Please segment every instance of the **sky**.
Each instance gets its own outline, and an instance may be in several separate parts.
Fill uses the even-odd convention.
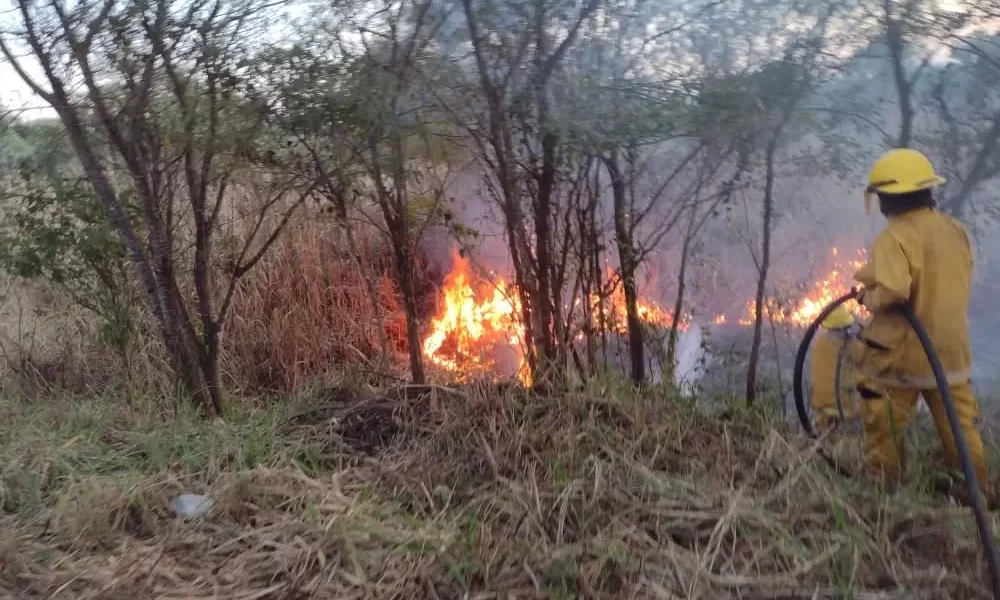
[[[34,94],[4,57],[0,56],[0,105],[6,110],[24,111],[19,115],[24,119],[51,118],[57,117],[55,111],[41,98]],[[310,0],[291,0],[272,21],[269,36],[276,42],[290,33],[290,25],[296,20],[306,16],[311,4]],[[6,30],[17,28],[21,23],[15,8],[14,0],[0,0],[0,36]],[[44,76],[39,66],[31,58],[21,61],[22,67],[38,82],[44,82]]]
[[[55,113],[43,100],[31,92],[14,70],[6,61],[0,58],[0,103],[8,110],[32,109],[23,113],[23,118],[33,118],[54,117]]]
[[[12,67],[4,58],[0,57],[0,104],[7,109],[23,111],[20,116],[27,119],[55,117],[55,112],[23,82]],[[273,36],[276,41],[290,32],[289,26],[293,20],[306,16],[310,4],[309,0],[292,0],[284,9],[285,15],[274,19]],[[19,18],[14,6],[14,0],[5,0],[0,6],[0,31],[18,26]],[[22,64],[30,74],[41,81],[42,73],[34,61],[26,60]],[[936,57],[940,60],[946,58],[947,50]],[[986,26],[989,31],[999,29],[994,22],[993,27]]]
[[[44,101],[32,93],[28,86],[24,84],[13,68],[4,58],[0,57],[0,102],[6,109],[22,109],[32,107],[41,110],[32,110],[31,113],[49,113],[34,116],[54,116],[54,112],[46,106]],[[0,6],[0,32],[17,26],[19,20],[12,0],[5,0]],[[30,117],[26,113],[24,117]]]

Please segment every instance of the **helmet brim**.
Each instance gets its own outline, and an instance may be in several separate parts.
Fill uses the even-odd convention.
[[[947,183],[947,179],[936,175],[933,179],[926,181],[919,182],[915,184],[907,183],[889,182],[869,185],[865,191],[864,198],[865,208],[866,214],[870,214],[872,208],[879,194],[896,195],[906,194],[923,190],[935,188]]]
[[[890,182],[869,186],[868,191],[872,193],[879,194],[900,195],[933,188],[940,186],[948,182],[944,177],[936,176],[930,180],[913,183],[908,183]]]

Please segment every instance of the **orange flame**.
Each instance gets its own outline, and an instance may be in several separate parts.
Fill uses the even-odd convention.
[[[460,380],[473,376],[496,376],[496,360],[499,351],[512,352],[518,360],[517,377],[522,383],[529,384],[530,376],[523,347],[525,331],[522,323],[520,299],[513,287],[502,278],[497,278],[492,284],[482,280],[475,281],[468,260],[454,252],[454,266],[446,278],[442,292],[442,304],[423,343],[423,354],[432,363],[457,375]],[[808,292],[790,307],[773,298],[766,300],[764,316],[775,321],[804,327],[813,321],[827,304],[854,285],[853,272],[864,265],[865,250],[857,250],[858,259],[842,260],[838,248],[832,248],[833,266],[826,276],[812,284]],[[607,287],[612,291],[604,299],[594,293],[589,299],[592,328],[597,331],[627,333],[627,314],[623,288],[614,276],[614,271],[608,267]],[[654,302],[641,298],[637,300],[640,321],[654,326],[669,328],[672,322],[672,313]],[[755,304],[752,300],[746,303],[746,316],[736,321],[742,326],[752,326]],[[686,330],[691,324],[691,314],[683,314],[678,325],[679,330]],[[718,314],[711,321],[717,325],[727,324],[726,314]],[[848,307],[860,317],[865,310],[854,302]],[[585,336],[580,331],[575,337],[579,340]],[[579,309],[579,299],[573,307]]]
[[[853,278],[853,273],[865,264],[866,251],[862,249],[857,250],[858,259],[850,260],[840,260],[838,248],[834,247],[831,251],[834,261],[833,268],[821,279],[813,283],[811,289],[791,308],[782,305],[777,299],[772,298],[765,300],[764,318],[779,323],[786,323],[804,327],[809,325],[822,311],[831,302],[856,284]],[[740,325],[752,326],[757,303],[752,300],[747,302],[747,315],[739,320]],[[847,307],[857,315],[863,314],[863,307],[852,301]]]
[[[606,331],[618,333],[626,333],[628,329],[626,304],[623,285],[616,279],[614,271],[608,266],[607,271],[607,282],[612,287],[610,296],[602,303],[600,297],[596,294],[591,295],[591,311],[594,316],[593,327],[599,331]],[[637,311],[640,322],[669,329],[673,321],[672,312],[662,308],[656,302],[646,300],[640,297],[637,301]],[[689,314],[682,314],[678,324],[678,330],[683,331],[688,328],[691,318]]]
[[[494,285],[482,282],[473,290],[468,260],[453,252],[454,266],[443,287],[443,303],[436,318],[431,322],[431,331],[423,343],[423,353],[432,363],[462,376],[491,374],[495,367],[494,355],[499,347],[507,346],[516,352],[519,358],[518,375],[526,383],[527,371],[523,350],[520,345],[524,335],[524,328],[521,322],[519,297],[501,277]]]
[[[453,251],[453,268],[446,278],[442,290],[442,304],[422,345],[424,356],[434,364],[456,374],[461,380],[473,376],[490,376],[496,373],[496,354],[504,349],[515,352],[519,362],[517,375],[520,382],[528,384],[530,376],[522,344],[525,333],[521,318],[521,307],[519,297],[505,279],[499,278],[492,284],[480,280],[474,287],[469,261]],[[614,280],[612,271],[609,267],[607,285],[612,288],[610,295],[602,300],[598,294],[591,295],[592,327],[598,331],[627,333],[627,315],[623,287]],[[654,302],[638,299],[637,306],[640,320],[654,326],[669,327],[672,321],[672,314]],[[686,330],[690,322],[690,315],[682,315],[677,329]],[[582,339],[585,335],[581,332],[575,338]]]

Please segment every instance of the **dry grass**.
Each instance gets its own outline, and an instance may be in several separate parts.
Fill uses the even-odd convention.
[[[368,228],[357,226],[357,258],[350,249],[339,226],[313,216],[290,225],[264,259],[244,277],[232,302],[223,339],[224,348],[223,369],[228,389],[235,392],[290,392],[327,376],[346,365],[368,365],[378,372],[390,372],[405,362],[407,348],[405,319],[385,238]],[[17,387],[23,395],[36,397],[48,393],[100,393],[126,379],[124,360],[99,341],[94,316],[71,304],[50,286],[37,283],[4,280],[5,293],[0,298],[0,359],[11,375],[0,383]],[[134,339],[129,352],[132,383],[145,390],[169,390],[173,381],[161,382],[165,358],[156,339]],[[423,257],[414,270],[424,319],[434,310],[435,283]],[[229,280],[222,276],[219,289],[224,290]]]
[[[5,393],[17,393],[30,398],[43,396],[56,389],[78,393],[99,393],[115,385],[122,371],[121,359],[110,348],[97,342],[98,332],[92,315],[61,296],[50,286],[40,282],[27,282],[3,275],[0,280],[0,359],[4,374],[0,379],[0,388]]]
[[[343,389],[294,408],[244,411],[218,424],[126,414],[104,404],[69,404],[40,411],[11,407],[1,437],[0,595],[15,598],[641,598],[986,598],[973,523],[964,510],[940,505],[912,490],[891,499],[866,485],[836,479],[804,448],[788,442],[759,414],[709,415],[674,399],[597,390],[562,398],[533,399],[511,390],[433,389],[444,411],[431,418],[428,393],[365,397]],[[169,503],[181,491],[209,493],[218,503],[207,517],[186,522],[171,515]]]
[[[374,234],[357,233],[359,261],[350,250],[339,229],[328,223],[312,221],[290,227],[275,248],[248,274],[235,299],[227,326],[225,363],[231,385],[274,391],[288,391],[328,374],[334,365],[376,363],[386,351],[388,365],[399,363],[398,356],[407,351],[405,318],[393,276],[390,256],[383,240]],[[424,269],[417,269],[418,277],[425,290],[428,286]]]

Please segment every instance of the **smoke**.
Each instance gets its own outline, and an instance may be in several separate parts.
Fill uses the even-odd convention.
[[[508,275],[513,271],[504,231],[504,222],[499,204],[490,195],[489,186],[482,173],[467,170],[452,175],[445,186],[448,216],[445,223],[429,228],[422,237],[421,246],[424,252],[435,265],[447,272],[452,266],[452,252],[457,249],[471,259],[474,267],[482,271]]]
[[[701,379],[704,374],[706,355],[703,340],[702,328],[694,323],[690,328],[680,334],[678,339],[677,350],[677,363],[674,378],[674,385],[683,393],[690,393],[694,387]]]
[[[862,196],[869,164],[894,144],[893,134],[901,127],[884,50],[875,44],[866,49],[867,58],[855,58],[843,73],[802,102],[807,117],[796,121],[783,140],[776,165],[775,206],[767,295],[792,296],[830,270],[832,248],[849,257],[869,247],[886,220],[879,214],[865,215]],[[695,323],[707,324],[714,315],[725,314],[731,322],[744,315],[755,286],[761,246],[762,163],[758,153],[747,186],[734,194],[732,202],[708,221],[694,246],[686,280],[686,307],[695,313]],[[693,194],[718,192],[733,165],[729,164],[707,182],[700,182],[696,163],[683,168],[660,197],[653,198],[667,176],[674,172],[690,142],[677,140],[643,147],[643,165],[636,183],[637,206],[653,206],[649,216],[636,232],[646,254],[638,275],[641,296],[669,308],[677,294],[683,235],[683,220],[663,236],[658,235],[679,207],[690,201]],[[975,213],[965,219],[975,235],[977,265],[969,316],[975,353],[974,374],[980,382],[995,377],[1000,356],[991,343],[1000,333],[1000,318],[991,306],[1000,277],[1000,237],[993,232],[992,216]],[[454,178],[447,192],[453,199],[455,219],[478,232],[477,238],[465,242],[476,265],[509,277],[512,271],[501,212],[485,175],[472,169]],[[942,140],[945,124],[932,107],[930,83],[915,91],[922,106],[915,129],[914,146],[925,151],[954,184],[940,193],[952,197],[957,191],[970,156],[951,152]],[[607,258],[611,267],[618,265],[611,229],[611,196],[604,176],[600,212],[607,234]],[[433,253],[446,263],[455,237],[443,229]],[[997,203],[996,193],[986,184],[973,197],[973,204],[984,206]],[[965,90],[952,99],[956,108],[966,107]],[[791,331],[781,343],[795,345],[798,333]],[[590,118],[600,114],[599,106],[582,113]],[[579,106],[565,108],[568,113],[578,116]]]

